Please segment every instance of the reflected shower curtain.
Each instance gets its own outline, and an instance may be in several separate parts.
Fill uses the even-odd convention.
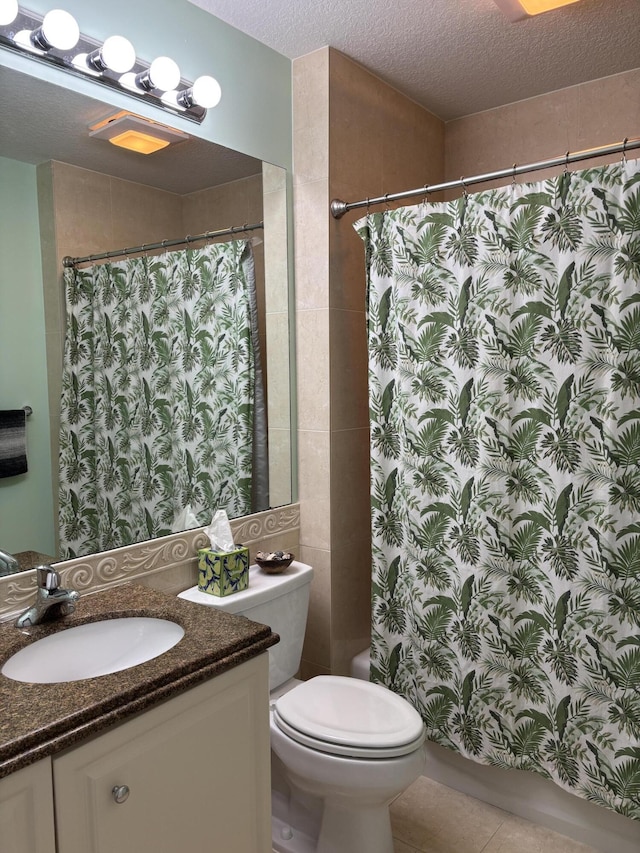
[[[537,772],[573,793],[639,820],[640,816],[640,167],[632,161],[559,176],[544,182],[490,190],[445,203],[409,207],[366,217],[355,225],[366,243],[372,468],[373,586],[372,677],[409,699],[423,715],[430,739],[479,762]]]
[[[215,508],[224,508],[231,518],[251,512],[255,361],[251,330],[251,293],[255,288],[251,248],[248,242],[237,241],[66,270],[67,325],[61,406],[59,523],[62,555],[70,558],[172,533],[176,519],[188,505],[201,525],[209,522]]]

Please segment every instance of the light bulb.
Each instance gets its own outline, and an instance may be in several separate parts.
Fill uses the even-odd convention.
[[[135,79],[138,86],[147,91],[153,89],[157,89],[163,91],[169,91],[176,88],[180,81],[180,70],[177,64],[173,60],[168,57],[161,56],[155,59],[151,64],[148,70],[137,75]]]
[[[9,25],[14,21],[18,14],[19,9],[17,0],[0,0],[0,26]]]
[[[80,34],[78,25],[72,15],[63,10],[55,9],[45,15],[41,26],[31,33],[30,39],[34,46],[45,51],[55,48],[59,50],[69,50],[77,44]]]
[[[89,68],[98,71],[112,70],[117,73],[129,72],[135,63],[136,56],[134,48],[129,40],[121,36],[116,35],[107,38],[101,47],[86,56],[86,63]]]
[[[207,75],[203,75],[195,80],[193,84],[190,88],[178,93],[177,98],[178,104],[186,108],[196,105],[206,109],[214,107],[220,102],[222,93],[220,85],[215,78]]]

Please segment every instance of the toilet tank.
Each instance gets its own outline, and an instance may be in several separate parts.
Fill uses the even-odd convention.
[[[253,621],[268,625],[280,638],[280,642],[269,649],[270,692],[294,676],[299,668],[306,626],[311,579],[314,571],[311,566],[295,561],[282,574],[272,575],[265,573],[257,566],[251,566],[249,572],[249,584],[247,589],[224,597],[218,597],[201,591],[195,586],[179,594],[180,598],[224,610],[229,613],[245,616]]]

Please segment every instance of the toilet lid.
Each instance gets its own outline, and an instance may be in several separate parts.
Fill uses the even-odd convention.
[[[318,750],[335,754],[377,758],[400,756],[412,752],[420,746],[424,739],[424,725],[420,716],[407,701],[381,686],[356,679],[338,676],[319,676],[302,683],[278,699],[274,707],[274,720],[283,731],[295,740]]]

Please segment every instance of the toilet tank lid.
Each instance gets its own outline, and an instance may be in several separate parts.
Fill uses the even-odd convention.
[[[178,597],[201,604],[218,608],[233,614],[246,612],[252,608],[292,591],[302,585],[310,583],[313,573],[313,567],[294,560],[289,567],[281,574],[268,574],[264,572],[256,565],[251,566],[249,570],[249,583],[247,589],[222,597],[199,591],[197,585],[179,593]]]

